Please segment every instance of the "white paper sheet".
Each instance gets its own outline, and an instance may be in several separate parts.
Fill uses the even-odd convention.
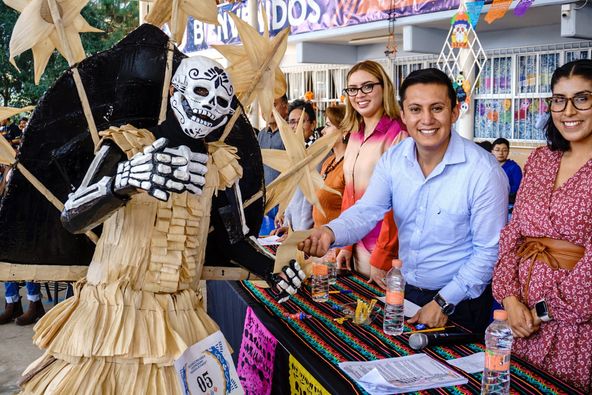
[[[272,236],[257,238],[257,242],[262,246],[273,245],[278,245],[282,243],[278,240],[280,237],[276,235],[272,235]]]
[[[365,362],[343,362],[339,364],[340,368],[361,385],[372,395],[395,394],[426,389],[466,384],[468,380],[443,364],[424,354],[415,354],[409,356]]]
[[[446,361],[451,365],[452,365],[466,372],[471,374],[484,371],[485,356],[485,352],[480,352],[464,357],[450,360]]]
[[[404,301],[404,316],[408,318],[410,318],[414,316],[421,307],[414,303],[406,299]],[[385,303],[385,297],[383,296],[384,297],[380,297],[377,299],[383,303]]]

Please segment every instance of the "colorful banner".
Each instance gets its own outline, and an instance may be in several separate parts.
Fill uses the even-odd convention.
[[[480,18],[480,15],[483,7],[485,3],[485,1],[482,0],[478,1],[474,1],[465,3],[466,7],[467,13],[469,16],[470,21],[473,28],[474,29],[476,29],[476,27]]]
[[[519,4],[515,7],[514,11],[514,15],[519,16],[523,16],[534,1],[535,0],[520,0]]]
[[[293,395],[331,395],[292,355],[289,355],[289,378],[291,393]]]
[[[493,23],[495,20],[500,19],[504,17],[512,2],[512,0],[493,0],[493,3],[489,9],[485,17],[485,21],[489,24]]]
[[[264,0],[271,37],[289,25],[293,35],[355,25],[389,19],[393,4],[390,0]],[[236,28],[225,12],[233,12],[245,20],[249,20],[249,11],[245,1],[220,6],[218,19],[221,26],[209,25],[189,18],[186,37],[181,46],[183,52],[188,54],[205,49],[214,44],[234,44],[240,42]],[[449,10],[458,8],[460,0],[394,0],[394,12],[396,18]],[[259,26],[264,25],[260,17]]]
[[[265,327],[260,321],[253,311],[251,307],[248,307],[244,325],[243,334],[239,356],[237,372],[246,395],[269,395],[271,391],[272,378],[274,369],[274,361],[277,342],[275,338]]]

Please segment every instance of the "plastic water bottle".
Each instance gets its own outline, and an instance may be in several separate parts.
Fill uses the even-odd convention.
[[[481,394],[509,394],[510,388],[510,364],[511,350],[513,339],[511,328],[507,321],[507,312],[504,310],[494,310],[494,320],[487,328],[485,334],[485,342],[486,346],[485,359],[485,368],[483,373]]]
[[[318,302],[325,302],[329,300],[329,295],[328,266],[324,263],[313,263],[313,269],[311,281],[312,281],[312,297],[313,301]]]
[[[387,289],[386,292],[383,326],[383,330],[385,334],[394,336],[402,334],[404,323],[404,296],[405,282],[401,272],[402,262],[398,259],[393,259],[392,263],[392,267],[386,275],[385,281]]]

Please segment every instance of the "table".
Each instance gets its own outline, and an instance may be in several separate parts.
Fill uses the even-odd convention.
[[[330,394],[362,394],[366,393],[336,365],[340,362],[351,360],[371,360],[409,355],[415,353],[408,345],[408,335],[394,337],[386,336],[382,331],[382,314],[378,315],[370,325],[359,326],[347,321],[341,326],[332,319],[343,315],[331,308],[331,303],[316,303],[312,301],[308,287],[282,305],[277,304],[269,292],[248,281],[238,282],[209,281],[208,286],[208,312],[220,326],[231,346],[235,349],[234,358],[238,357],[246,309],[251,307],[259,319],[278,341],[280,346],[276,351],[272,384],[272,394],[290,394],[290,388],[287,377],[288,361],[290,353]],[[528,394],[581,394],[576,389],[541,370],[513,356],[511,368],[511,388],[513,393]],[[330,302],[345,303],[352,302],[358,297],[366,301],[383,294],[375,287],[366,283],[366,279],[358,274],[339,278],[337,283],[332,289],[352,289],[352,294],[330,294]],[[426,348],[422,352],[441,362],[485,350],[483,344],[476,343],[455,346]],[[469,374],[451,367],[469,380],[467,385],[421,391],[422,394],[467,394],[480,393],[481,373]],[[287,319],[284,315],[301,311],[310,314],[311,318],[300,320]]]

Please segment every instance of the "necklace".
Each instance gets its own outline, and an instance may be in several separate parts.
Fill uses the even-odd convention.
[[[344,156],[342,156],[336,163],[335,158],[336,160],[335,156],[332,161],[327,167],[325,170],[322,175],[322,179],[325,180],[328,174],[337,167],[342,160],[343,160]]]

